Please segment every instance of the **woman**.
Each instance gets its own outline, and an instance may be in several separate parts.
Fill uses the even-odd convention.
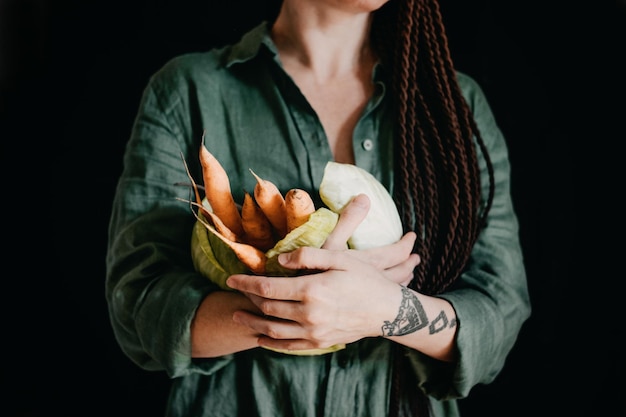
[[[260,24],[232,46],[175,58],[154,75],[146,89],[127,148],[112,213],[107,261],[107,296],[113,328],[121,348],[138,365],[149,370],[164,370],[173,380],[166,416],[459,416],[456,399],[466,396],[477,383],[489,383],[497,376],[530,310],[516,216],[511,203],[506,145],[480,87],[466,75],[454,72],[436,0],[284,0],[275,19]],[[224,291],[194,270],[188,245],[195,219],[181,199],[188,198],[189,189],[175,185],[187,179],[181,156],[186,160],[193,178],[202,178],[197,154],[205,131],[204,144],[227,170],[235,200],[242,202],[244,192],[255,187],[250,167],[284,191],[300,187],[316,197],[327,160],[355,164],[373,174],[393,194],[407,233],[395,244],[361,251],[345,250],[347,239],[368,210],[369,199],[359,195],[341,214],[338,225],[321,249],[303,248],[279,257],[284,267],[311,271],[291,279],[244,275],[231,275],[227,284],[236,291]],[[323,348],[344,343],[345,349],[321,355],[305,356],[275,351]]]

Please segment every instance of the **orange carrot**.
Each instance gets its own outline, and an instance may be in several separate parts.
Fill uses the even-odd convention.
[[[254,273],[259,274],[266,274],[266,269],[267,257],[263,251],[251,245],[236,241],[237,236],[228,229],[215,214],[200,206],[199,211],[203,213],[206,217],[210,219],[216,231],[210,230],[208,232],[216,236],[226,244],[243,264]],[[204,218],[193,212],[199,222],[209,229],[210,225]],[[198,204],[190,202],[193,206]]]
[[[199,208],[206,218],[210,219],[216,231],[220,234],[225,238],[231,241],[237,241],[238,236],[228,228],[216,214],[210,211],[203,207]]]
[[[303,224],[307,221],[312,213],[315,212],[315,208],[314,203],[309,193],[301,189],[290,189],[285,196],[285,203],[287,227],[287,231],[289,232]]]
[[[244,234],[242,241],[252,245],[264,251],[268,250],[274,246],[275,242],[273,237],[271,224],[254,199],[249,193],[245,192],[244,200],[241,213]]]
[[[266,267],[267,259],[264,252],[251,245],[230,240],[219,234],[216,235],[231,248],[239,260],[254,273],[257,274],[262,275],[266,273]]]
[[[241,217],[231,193],[231,189],[229,179],[227,174],[220,162],[210,153],[203,143],[200,147],[200,160],[202,168],[205,192],[205,196],[213,211],[231,231],[237,235],[241,235],[243,232],[241,221]]]
[[[285,202],[284,198],[275,184],[260,177],[250,169],[250,171],[257,180],[254,190],[254,196],[257,203],[272,225],[280,238],[284,237],[287,232],[287,228],[285,208]]]

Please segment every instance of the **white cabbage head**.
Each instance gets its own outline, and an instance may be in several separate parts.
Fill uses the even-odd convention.
[[[326,166],[319,191],[322,201],[333,211],[340,214],[344,207],[357,195],[362,193],[367,195],[371,202],[370,209],[365,219],[357,228],[348,242],[349,247],[355,249],[365,249],[382,246],[396,242],[403,236],[402,222],[394,202],[388,191],[373,175],[361,168],[351,164],[346,164],[329,161]]]

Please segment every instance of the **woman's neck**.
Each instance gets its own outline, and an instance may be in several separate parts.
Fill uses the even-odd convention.
[[[293,0],[284,2],[280,12],[272,28],[272,37],[279,51],[281,60],[288,71],[307,72],[316,83],[323,84],[330,80],[352,75],[372,66],[374,61],[369,41],[369,32],[371,21],[371,13],[367,11],[344,10],[330,7],[326,4],[320,6],[317,2]]]

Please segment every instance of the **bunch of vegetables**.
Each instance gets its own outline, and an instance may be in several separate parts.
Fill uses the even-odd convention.
[[[227,173],[219,162],[202,143],[199,154],[204,185],[204,199],[200,194],[199,188],[189,173],[195,196],[195,202],[191,202],[197,220],[193,229],[191,246],[193,262],[195,269],[224,289],[233,290],[226,285],[226,280],[230,275],[238,273],[250,273],[272,276],[293,276],[299,272],[284,268],[277,262],[277,255],[304,246],[321,247],[334,228],[342,210],[353,197],[361,193],[367,194],[370,200],[370,209],[367,216],[348,241],[348,247],[355,249],[364,249],[396,242],[402,235],[402,224],[393,200],[382,184],[366,171],[353,165],[328,162],[319,189],[321,201],[327,206],[316,208],[312,198],[306,191],[296,188],[291,189],[283,196],[274,183],[260,177],[250,169],[257,182],[252,193],[246,192],[241,207],[233,199]],[[341,349],[343,344],[324,349],[315,349],[288,353],[303,355],[319,354]]]

